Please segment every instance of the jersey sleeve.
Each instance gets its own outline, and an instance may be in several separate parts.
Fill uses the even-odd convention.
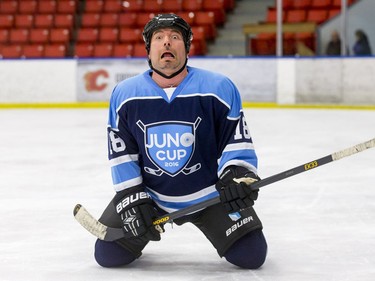
[[[118,99],[119,92],[120,90],[116,87],[113,92],[110,100],[109,115],[109,119],[107,128],[108,146],[108,158],[110,163],[112,180],[115,191],[118,192],[125,189],[142,183],[142,179],[141,170],[139,166],[139,150],[135,140],[128,127],[126,116],[126,112],[122,112],[119,115],[119,110],[123,107],[126,100],[119,104]]]
[[[219,129],[220,149],[220,157],[218,160],[218,176],[222,173],[225,168],[231,165],[242,166],[257,174],[258,159],[257,158],[249,128],[246,121],[242,107],[242,103],[240,93],[234,84],[229,80],[224,85],[222,89],[223,93],[222,94],[227,105],[227,110],[222,119],[222,124]]]

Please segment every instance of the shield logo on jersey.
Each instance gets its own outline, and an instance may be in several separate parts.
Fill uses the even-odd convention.
[[[195,145],[195,131],[201,120],[199,116],[196,121],[193,123],[178,121],[171,121],[148,124],[148,125],[143,124],[140,120],[137,123],[144,133],[145,149],[150,160],[157,168],[146,167],[143,169],[148,173],[158,176],[165,173],[173,177],[182,172],[186,174],[190,174],[200,169],[200,163],[187,167],[194,151]]]

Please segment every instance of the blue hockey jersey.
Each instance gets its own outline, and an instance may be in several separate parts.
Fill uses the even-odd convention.
[[[257,174],[257,158],[242,109],[240,94],[231,80],[221,74],[188,66],[188,74],[176,89],[169,100],[164,90],[152,80],[150,70],[121,82],[114,88],[110,101],[108,132],[108,151],[114,187],[117,192],[136,185],[143,183],[158,206],[167,212],[171,212],[211,198],[218,195],[214,185],[224,168],[230,165],[243,166]]]

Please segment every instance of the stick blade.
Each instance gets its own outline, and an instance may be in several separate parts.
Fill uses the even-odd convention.
[[[114,241],[123,238],[124,234],[122,228],[115,228],[109,227],[103,224],[97,220],[80,204],[76,204],[73,210],[74,217],[85,229],[95,236],[101,240],[108,241]]]
[[[76,215],[81,208],[83,206],[80,204],[76,204],[76,205],[73,210],[73,215],[76,216]]]
[[[107,233],[107,227],[95,219],[81,204],[77,204],[74,208],[73,213],[75,218],[84,228],[95,236],[104,241]]]

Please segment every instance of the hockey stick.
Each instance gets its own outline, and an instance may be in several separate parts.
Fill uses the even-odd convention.
[[[255,182],[250,185],[250,188],[257,189],[281,180],[318,167],[323,165],[363,151],[367,149],[375,147],[375,138],[370,140],[326,156],[293,168]],[[102,240],[109,241],[113,241],[122,238],[124,235],[122,228],[115,228],[106,226],[94,218],[84,207],[78,204],[75,207],[73,212],[76,219],[83,227],[95,236]],[[164,224],[173,220],[221,202],[218,196],[188,207],[162,216],[158,218],[153,222],[156,228],[161,224]]]

